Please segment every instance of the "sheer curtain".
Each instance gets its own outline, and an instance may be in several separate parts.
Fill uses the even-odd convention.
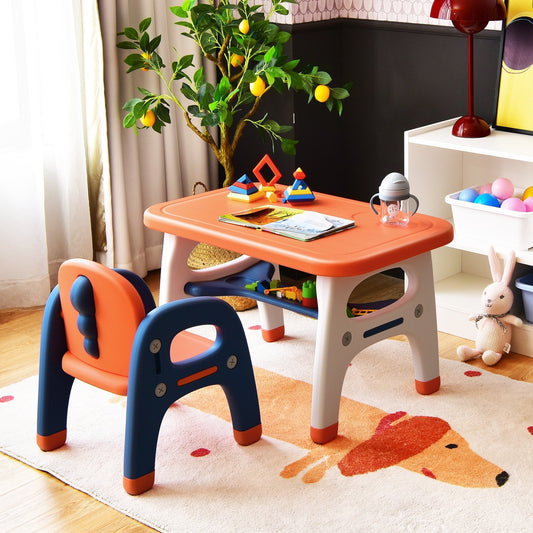
[[[3,106],[0,134],[0,178],[3,192],[0,196],[0,308],[43,305],[57,280],[57,271],[63,261],[72,257],[95,259],[107,265],[131,269],[141,275],[161,265],[162,234],[143,227],[143,212],[151,204],[191,194],[194,182],[202,181],[210,188],[217,186],[217,164],[204,143],[188,130],[181,116],[173,109],[172,124],[160,135],[152,131],[142,131],[139,136],[122,127],[123,103],[137,95],[138,85],[157,91],[156,75],[142,72],[126,75],[125,52],[116,48],[117,33],[127,26],[136,26],[144,17],[152,17],[152,36],[161,32],[164,46],[159,50],[166,64],[170,64],[177,48],[181,55],[194,51],[194,43],[183,36],[168,8],[176,2],[172,0],[25,0],[2,0],[4,69],[0,89]]]
[[[95,3],[69,0],[26,0],[3,0],[2,5],[4,65],[0,93],[3,104],[3,126],[0,132],[0,178],[2,185],[0,200],[0,307],[20,307],[43,304],[56,281],[59,264],[70,257],[93,258],[93,251],[88,182],[97,177],[96,195],[102,197],[99,190],[105,188],[105,169],[107,157],[107,146],[105,136],[105,111],[101,73],[101,47],[99,55],[98,15]],[[103,249],[106,240],[105,229],[101,239]]]
[[[169,7],[176,4],[176,0],[99,0],[98,4],[104,45],[105,81],[110,161],[112,181],[112,199],[115,266],[132,270],[143,277],[150,270],[159,268],[161,259],[162,235],[143,226],[143,212],[149,205],[192,194],[193,183],[201,180],[208,188],[217,187],[217,164],[205,143],[199,139],[188,129],[182,115],[174,105],[171,109],[172,125],[165,127],[161,135],[151,130],[140,130],[138,136],[130,129],[123,129],[122,124],[124,103],[131,98],[141,96],[136,87],[143,87],[156,92],[165,90],[153,72],[136,71],[126,75],[127,66],[123,61],[128,52],[116,48],[117,34],[128,26],[137,28],[140,21],[147,17],[153,18],[149,31],[151,38],[158,34],[162,34],[162,42],[158,51],[167,66],[171,65],[177,49],[180,56],[198,51],[193,41],[181,35],[183,28],[174,24],[176,17],[170,13]],[[205,64],[205,69],[209,72],[210,66]],[[197,57],[196,66],[200,64]]]

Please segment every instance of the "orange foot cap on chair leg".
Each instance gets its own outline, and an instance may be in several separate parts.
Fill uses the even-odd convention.
[[[338,422],[325,428],[319,429],[311,426],[310,430],[310,434],[311,438],[315,443],[320,444],[324,444],[336,438],[338,433]]]
[[[36,440],[39,447],[42,451],[51,451],[56,449],[62,446],[66,441],[67,433],[66,429],[50,435],[44,436],[37,434]]]
[[[262,432],[262,426],[263,425],[259,424],[249,429],[243,431],[233,430],[234,434],[235,441],[240,445],[245,446],[252,444],[256,442],[261,438]]]
[[[282,339],[284,336],[284,325],[278,327],[271,330],[268,330],[262,329],[262,335],[263,339],[267,342],[273,342]]]
[[[440,386],[440,376],[426,382],[415,380],[416,391],[420,394],[424,395],[428,395],[433,393],[439,390]]]
[[[138,495],[151,489],[154,483],[155,477],[155,472],[153,471],[145,475],[135,479],[130,479],[123,476],[123,486],[127,493],[131,495]]]

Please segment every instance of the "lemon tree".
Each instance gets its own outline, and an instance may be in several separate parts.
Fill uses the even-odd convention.
[[[176,25],[183,34],[195,42],[204,58],[216,65],[218,73],[216,86],[207,80],[202,66],[195,66],[193,54],[180,56],[178,50],[171,67],[166,67],[157,51],[162,39],[161,34],[151,38],[148,32],[151,24],[151,18],[142,19],[137,28],[127,26],[119,35],[122,39],[116,44],[119,48],[131,51],[124,59],[129,72],[140,69],[154,72],[163,82],[165,90],[161,95],[139,87],[140,96],[125,103],[124,127],[137,129],[138,121],[160,133],[165,125],[170,123],[170,106],[175,105],[182,111],[187,125],[193,132],[210,146],[225,171],[224,187],[236,180],[233,159],[244,130],[250,124],[261,130],[274,146],[278,142],[285,153],[294,155],[297,141],[286,136],[292,128],[278,123],[267,114],[260,114],[260,104],[272,89],[281,93],[290,90],[307,92],[310,101],[315,98],[329,109],[342,113],[344,99],[349,96],[349,86],[331,87],[332,78],[327,72],[313,65],[300,68],[300,60],[287,57],[283,47],[291,37],[291,33],[282,30],[270,20],[273,14],[287,15],[289,11],[285,5],[297,0],[273,0],[269,12],[260,2],[250,6],[247,0],[239,0],[235,5],[228,0],[207,0],[203,3],[185,0],[182,4],[169,9],[177,17]],[[219,129],[219,136],[213,136],[209,130],[214,127]]]

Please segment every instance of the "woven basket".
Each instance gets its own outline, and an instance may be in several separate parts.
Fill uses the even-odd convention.
[[[193,270],[199,270],[225,263],[238,258],[241,254],[205,243],[198,243],[190,253],[187,264]],[[243,311],[255,307],[257,304],[255,300],[249,298],[237,296],[220,296],[219,298],[227,302],[237,311]],[[193,195],[196,194],[196,190],[197,186],[202,186],[205,192],[208,188],[201,182],[196,182],[193,186]]]

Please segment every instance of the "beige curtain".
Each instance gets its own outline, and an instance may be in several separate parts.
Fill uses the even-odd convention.
[[[217,187],[217,166],[206,144],[195,136],[187,127],[178,109],[171,109],[172,125],[166,127],[161,135],[151,130],[142,130],[137,137],[132,129],[123,129],[122,124],[124,113],[122,106],[128,99],[139,96],[137,87],[144,87],[155,92],[161,90],[158,85],[159,81],[154,73],[141,71],[126,74],[127,67],[123,61],[128,52],[116,48],[117,34],[127,26],[138,27],[139,22],[146,17],[152,17],[152,24],[149,31],[151,38],[160,33],[163,37],[159,52],[168,67],[175,58],[175,47],[181,56],[196,51],[194,43],[188,38],[181,36],[181,29],[173,23],[177,20],[169,11],[169,6],[177,4],[174,0],[99,0],[98,4],[104,51],[105,79],[111,182],[111,196],[113,228],[113,239],[107,245],[112,251],[114,266],[130,269],[142,276],[148,271],[159,268],[161,259],[162,235],[158,232],[145,228],[143,224],[143,212],[149,205],[192,194],[193,183],[200,180],[210,188]]]

